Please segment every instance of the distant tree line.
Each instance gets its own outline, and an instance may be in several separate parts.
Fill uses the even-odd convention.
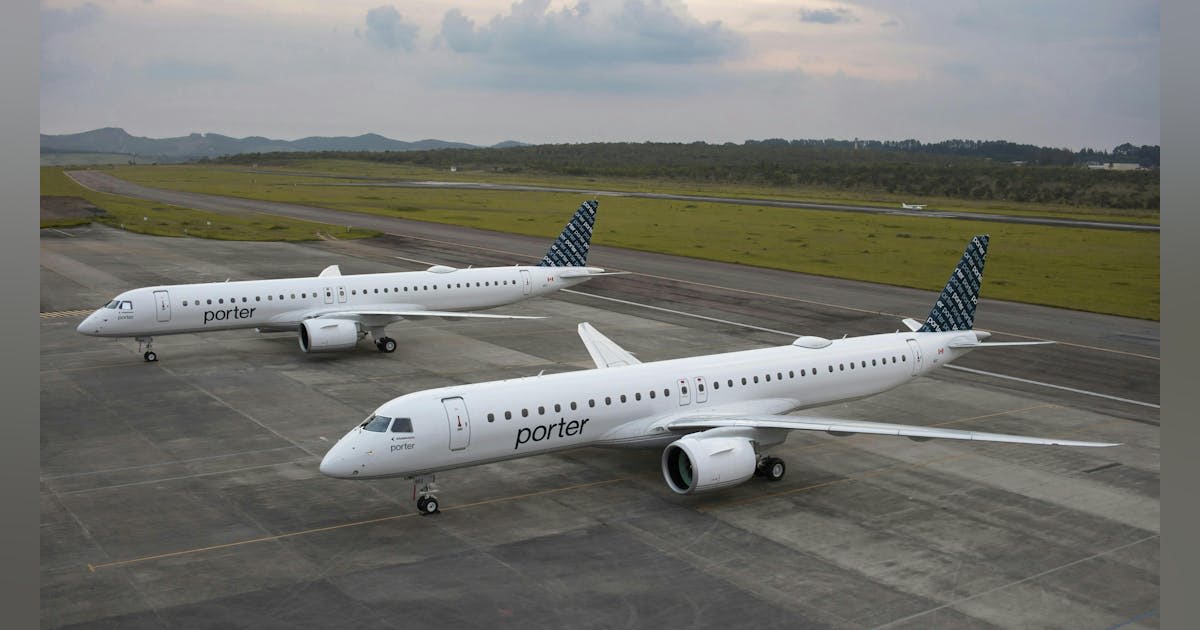
[[[575,176],[655,179],[685,182],[748,184],[775,187],[803,186],[897,194],[916,199],[934,197],[1050,203],[1123,209],[1159,209],[1159,173],[1157,169],[1118,172],[1083,168],[1087,162],[1136,162],[1153,167],[1158,166],[1159,147],[1122,144],[1109,153],[1085,149],[1078,152],[997,141],[954,140],[925,144],[918,141],[800,140],[770,139],[739,144],[675,143],[590,143],[425,151],[244,154],[220,158],[231,163],[272,163],[308,159],[350,159],[422,166],[432,168],[537,173]]]

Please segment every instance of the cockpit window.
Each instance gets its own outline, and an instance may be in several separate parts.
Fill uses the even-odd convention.
[[[392,419],[384,416],[374,415],[367,420],[362,426],[365,430],[376,432],[385,432]]]
[[[120,302],[119,310],[131,310],[133,309],[131,301],[126,300]]]
[[[110,309],[114,309],[118,308],[119,302],[118,300],[112,300],[103,307],[104,308]]]
[[[392,424],[391,431],[395,433],[412,433],[413,431],[412,423],[410,418],[396,418]]]

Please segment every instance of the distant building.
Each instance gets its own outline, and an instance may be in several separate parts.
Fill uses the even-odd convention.
[[[1091,162],[1087,164],[1087,168],[1093,170],[1107,170],[1124,171],[1145,170],[1139,163],[1127,163],[1111,162],[1103,163]]]

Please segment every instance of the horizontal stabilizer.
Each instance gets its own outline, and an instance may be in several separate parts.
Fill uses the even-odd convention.
[[[947,343],[947,347],[960,349],[971,348],[996,347],[1003,346],[1020,346],[1047,345],[1054,344],[1054,341],[1036,341],[1014,342],[975,342],[957,339]]]
[[[910,318],[906,318],[902,320],[905,325],[910,331],[915,332],[919,331],[923,324],[915,319]]]
[[[589,267],[576,270],[569,270],[558,273],[558,277],[563,278],[590,277],[622,275],[626,275],[631,272],[625,271],[607,271],[601,268]]]
[[[598,368],[604,368],[639,364],[642,363],[630,353],[599,332],[587,322],[578,325],[578,333],[583,341],[591,357]]]
[[[1057,439],[950,429],[934,427],[799,416],[775,415],[747,416],[692,416],[669,423],[666,428],[674,430],[704,429],[722,427],[733,427],[821,431],[841,436],[858,433],[903,436],[919,439],[931,439],[935,438],[980,441],[1084,447],[1112,447],[1120,444]]]

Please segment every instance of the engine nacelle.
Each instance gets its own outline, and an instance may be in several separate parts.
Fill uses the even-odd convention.
[[[331,352],[348,350],[355,347],[359,338],[357,322],[346,320],[313,318],[302,321],[299,326],[299,342],[301,350],[307,353]]]
[[[668,445],[663,453],[662,460],[663,475],[669,487],[676,493],[687,494],[709,491],[739,484],[746,481],[754,475],[757,464],[757,456],[750,440],[743,437],[704,437],[702,433],[682,438]]]

